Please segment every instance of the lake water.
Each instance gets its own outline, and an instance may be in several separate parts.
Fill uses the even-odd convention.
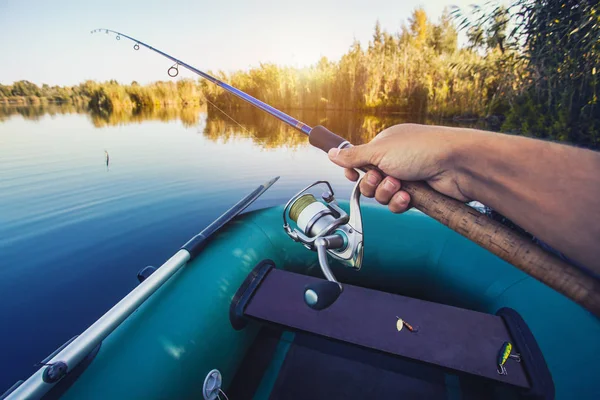
[[[188,109],[139,114],[92,115],[71,107],[0,107],[0,298],[1,354],[0,394],[18,379],[25,379],[37,368],[33,366],[66,341],[81,332],[137,285],[136,273],[146,265],[158,266],[178,250],[183,243],[258,185],[276,176],[282,178],[254,204],[253,208],[280,204],[306,185],[320,179],[329,180],[340,198],[348,198],[351,187],[340,169],[329,162],[322,152],[309,146],[305,137],[266,115],[248,109],[233,114],[245,130],[215,111]],[[348,114],[291,113],[310,125],[323,124],[355,143],[368,141],[382,128],[408,120],[400,116],[377,117]],[[104,151],[110,155],[107,166]]]

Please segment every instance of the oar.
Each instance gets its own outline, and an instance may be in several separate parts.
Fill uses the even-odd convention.
[[[478,244],[508,262],[578,303],[600,318],[600,281],[544,250],[526,238],[464,204],[433,190],[425,182],[403,182],[402,188],[411,195],[411,205],[431,217]],[[177,73],[180,65],[210,81],[230,93],[277,118],[308,136],[312,145],[326,152],[333,148],[341,148],[351,146],[349,142],[322,126],[312,127],[241,91],[195,68],[184,62],[127,35],[109,29],[98,29],[91,32],[110,32],[135,42],[134,49],[138,50],[141,45],[175,62],[174,66],[169,69],[169,74],[176,77],[170,72],[173,67]],[[373,166],[365,166],[362,170],[377,169]]]

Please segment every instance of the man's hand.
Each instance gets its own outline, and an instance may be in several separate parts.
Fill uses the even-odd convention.
[[[433,189],[461,201],[476,200],[495,209],[526,230],[567,255],[600,274],[600,247],[597,242],[600,235],[600,153],[544,141],[471,129],[403,124],[386,129],[368,144],[341,150],[334,149],[329,152],[330,160],[345,168],[348,179],[356,181],[359,174],[351,168],[372,164],[388,175],[384,180],[377,172],[370,171],[361,182],[360,188],[363,195],[376,198],[381,204],[387,204],[392,212],[403,212],[409,207],[410,195],[401,189],[401,181],[426,181]]]
[[[454,150],[460,141],[461,133],[452,128],[433,127],[413,124],[404,124],[391,127],[383,131],[370,143],[345,149],[331,149],[328,154],[331,161],[345,168],[345,176],[355,182],[360,175],[352,168],[360,167],[370,164],[375,166],[388,175],[385,179],[377,171],[369,171],[360,184],[361,193],[367,197],[374,198],[382,204],[387,205],[392,212],[399,213],[407,210],[410,200],[410,195],[401,189],[401,181],[425,181],[435,190],[462,201],[469,201],[458,185],[458,178],[453,161]]]

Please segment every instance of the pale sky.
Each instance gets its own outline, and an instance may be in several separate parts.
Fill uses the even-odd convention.
[[[24,79],[40,84],[73,85],[88,79],[101,81],[113,79],[126,83],[136,80],[141,83],[170,79],[166,74],[170,62],[145,49],[134,53],[131,42],[103,34],[89,34],[93,28],[107,28],[123,32],[166,52],[202,70],[224,70],[247,69],[264,61],[300,67],[315,63],[323,55],[335,61],[347,51],[355,37],[365,45],[371,37],[376,19],[387,31],[396,32],[417,6],[423,6],[432,20],[437,21],[445,6],[456,5],[464,7],[481,0],[301,0],[289,1],[285,0],[171,1],[132,1],[122,0],[74,1],[52,0],[48,1],[0,0],[0,58],[0,83],[7,84]],[[179,77],[194,77],[188,71],[180,73]]]

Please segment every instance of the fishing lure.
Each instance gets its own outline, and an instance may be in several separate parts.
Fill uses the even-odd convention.
[[[398,321],[397,319],[397,324],[396,326],[398,331],[401,331],[403,329],[404,325],[404,321],[398,317],[397,316]]]
[[[516,354],[511,354],[513,349],[512,343],[508,342],[504,342],[498,354],[497,361],[497,372],[501,375],[507,375],[507,371],[504,365],[509,358],[515,359],[516,363],[521,361],[520,354],[514,353]]]
[[[404,326],[411,332],[417,332],[418,330],[419,329],[415,328],[402,319],[396,316],[397,320],[398,318],[397,325],[397,330],[400,331],[401,331]]]

